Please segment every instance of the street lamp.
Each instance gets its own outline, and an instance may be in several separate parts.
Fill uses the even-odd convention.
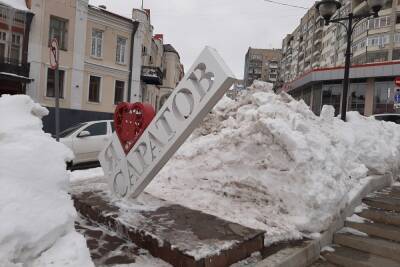
[[[344,26],[346,30],[347,38],[347,47],[345,57],[345,65],[343,86],[341,114],[341,119],[346,122],[347,103],[347,99],[349,84],[349,77],[351,50],[351,37],[355,27],[362,19],[367,18],[373,16],[378,18],[378,13],[382,8],[387,0],[366,0],[367,3],[370,10],[370,12],[365,14],[358,14],[356,15],[350,12],[347,17],[343,17],[334,19],[330,19],[342,5],[340,1],[334,0],[323,0],[316,2],[316,8],[319,14],[319,15],[323,17],[325,21],[325,25],[329,25],[329,23],[338,23]],[[342,21],[348,21],[348,24],[343,23]]]

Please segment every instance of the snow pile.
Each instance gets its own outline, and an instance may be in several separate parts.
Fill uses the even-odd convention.
[[[295,239],[327,229],[331,221],[346,204],[350,190],[366,179],[368,175],[396,172],[400,162],[400,128],[396,124],[377,121],[352,112],[348,115],[349,122],[345,123],[334,117],[333,107],[325,106],[320,117],[316,116],[303,101],[297,101],[285,93],[278,95],[274,93],[268,83],[256,82],[249,90],[242,93],[237,102],[224,98],[219,102],[212,113],[205,120],[203,124],[180,149],[148,187],[147,192],[159,197],[191,208],[200,210],[249,227],[266,230],[266,242],[270,243],[282,240]]]
[[[0,266],[83,266],[93,266],[85,240],[82,236],[75,232],[74,225],[74,220],[77,215],[70,197],[67,192],[69,186],[65,163],[65,160],[72,157],[72,152],[63,145],[56,142],[47,134],[43,133],[41,118],[48,114],[48,110],[33,102],[28,96],[21,95],[15,96],[3,95],[0,99],[0,238]]]
[[[27,8],[25,0],[0,0],[0,4],[3,4],[19,10],[25,11],[29,11],[29,9]]]

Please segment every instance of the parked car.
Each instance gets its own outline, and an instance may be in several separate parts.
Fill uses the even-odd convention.
[[[75,157],[71,163],[73,165],[83,163],[94,162],[98,161],[98,156],[101,151],[105,146],[108,141],[110,140],[111,136],[114,131],[114,125],[113,121],[109,120],[103,120],[99,121],[93,121],[81,123],[75,125],[65,130],[60,133],[60,142],[64,144],[70,148],[74,152]]]
[[[383,114],[380,114],[372,115],[376,120],[392,122],[397,123],[395,124],[400,124],[400,114],[394,113],[387,113]]]

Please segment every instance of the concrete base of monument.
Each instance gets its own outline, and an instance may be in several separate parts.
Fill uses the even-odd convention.
[[[100,179],[93,179],[72,184],[72,193],[75,205],[80,214],[89,219],[110,229],[121,237],[133,242],[138,246],[149,251],[153,256],[161,259],[175,266],[200,267],[227,266],[247,258],[255,252],[261,252],[264,247],[264,232],[259,230],[249,228],[220,219],[214,216],[163,201],[145,193],[137,200],[121,200],[113,199],[104,180]]]

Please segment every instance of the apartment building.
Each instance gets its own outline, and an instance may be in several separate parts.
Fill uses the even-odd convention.
[[[124,101],[135,102],[147,101],[153,105],[155,109],[159,108],[162,95],[163,75],[164,66],[170,66],[164,62],[164,47],[162,35],[153,35],[153,27],[150,22],[150,10],[133,9],[131,19],[109,11],[106,6],[93,6],[88,4],[88,0],[64,0],[60,1],[44,0],[32,0],[31,12],[35,14],[32,23],[29,44],[29,61],[31,65],[29,78],[33,80],[27,87],[26,93],[38,102],[49,108],[51,114],[44,119],[44,129],[50,132],[54,131],[54,119],[55,71],[50,68],[49,49],[49,42],[53,37],[58,40],[60,48],[59,76],[60,80],[60,105],[61,129],[66,128],[78,122],[111,118],[117,104]]]
[[[27,4],[30,4],[24,0],[16,0],[12,1],[0,1],[0,95],[5,94],[25,94],[26,85],[32,80],[29,77],[28,48],[28,43],[31,23],[33,16],[32,12],[28,8]]]
[[[300,21],[300,25],[290,34],[285,37],[282,43],[282,55],[280,81],[284,84],[281,89],[288,92],[298,99],[303,99],[312,109],[318,115],[322,107],[327,104],[335,106],[336,114],[340,113],[346,44],[346,35],[344,27],[339,24],[331,24],[325,27],[323,19],[319,17],[313,5]],[[365,115],[388,112],[396,112],[393,105],[396,88],[394,82],[395,77],[400,76],[400,2],[396,0],[392,1],[389,0],[379,14],[379,18],[370,18],[359,21],[354,30],[352,48],[352,67],[350,71],[351,82],[348,103],[348,110],[355,110]],[[369,9],[365,0],[343,0],[341,9],[333,16],[338,17],[344,16],[351,12],[359,14]]]
[[[278,76],[279,66],[281,59],[281,49],[261,49],[253,48],[249,47],[245,57],[244,82],[246,87],[251,85],[254,80],[260,80],[269,82],[274,83],[278,80]]]

